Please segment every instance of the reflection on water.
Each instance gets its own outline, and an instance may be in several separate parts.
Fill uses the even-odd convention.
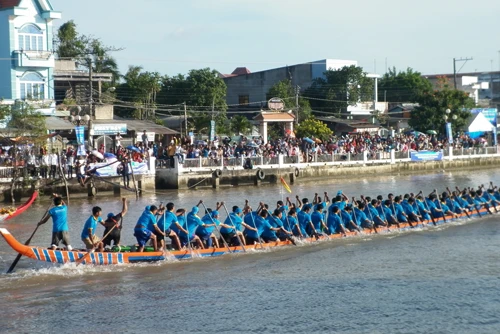
[[[306,333],[310,332],[381,333],[499,333],[500,326],[497,314],[500,309],[499,287],[500,233],[498,229],[498,215],[453,223],[437,228],[433,226],[408,232],[356,238],[289,247],[279,250],[226,256],[219,258],[107,267],[55,266],[24,259],[19,264],[19,269],[14,275],[0,275],[0,304],[3,310],[8,310],[8,317],[0,317],[0,332],[47,333],[57,329],[73,333],[110,330],[131,333],[156,331],[185,333],[204,332]],[[322,195],[325,190],[332,195],[340,189],[349,196],[430,191],[435,188],[442,191],[446,185],[465,187],[498,182],[500,174],[497,170],[483,170],[477,172],[395,176],[339,180],[324,180],[292,185],[293,192],[312,199],[316,192]],[[281,196],[278,185],[181,192],[172,191],[146,195],[137,201],[132,197],[123,235],[126,243],[133,242],[132,229],[139,214],[150,203],[173,201],[177,206],[190,208],[202,197],[209,206],[223,200],[230,206],[244,203],[245,198],[255,204],[262,200],[273,205]],[[92,201],[80,200],[71,201],[70,227],[73,244],[80,246],[79,235],[92,206],[99,205],[107,212],[120,210],[119,199],[100,199]],[[4,225],[23,242],[31,233],[47,204],[43,203]],[[5,242],[0,241],[0,271],[5,272],[15,255]],[[32,243],[49,246],[51,229],[49,223],[40,229]]]

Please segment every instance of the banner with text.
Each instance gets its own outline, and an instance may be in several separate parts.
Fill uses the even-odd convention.
[[[442,151],[411,151],[410,153],[410,157],[411,161],[440,161],[443,159],[443,155]]]
[[[85,146],[84,131],[84,126],[76,126],[75,129],[76,138],[78,146],[77,151],[77,155],[80,156],[85,156],[86,154]]]

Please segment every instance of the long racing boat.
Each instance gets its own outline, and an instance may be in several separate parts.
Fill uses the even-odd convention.
[[[9,245],[18,253],[35,260],[53,263],[65,264],[66,263],[76,263],[98,265],[105,265],[161,261],[174,257],[180,260],[196,257],[207,257],[220,256],[230,253],[241,253],[250,250],[256,250],[269,249],[294,245],[294,241],[290,240],[243,246],[226,247],[205,249],[188,249],[177,251],[158,252],[151,251],[135,252],[136,246],[116,248],[114,250],[102,252],[88,252],[85,250],[75,250],[71,251],[61,250],[54,250],[43,247],[25,245],[21,243],[5,228],[0,228],[0,233]],[[456,218],[449,216],[437,218],[419,223],[420,224],[412,223],[413,227],[422,227],[431,224],[436,225],[467,218],[467,214],[463,213]],[[345,237],[341,234],[325,235],[320,238],[322,239],[332,240],[348,237],[353,237],[360,234],[365,234],[376,233],[373,231],[365,230],[362,232],[348,232]],[[399,228],[394,226],[388,227],[377,227],[377,233],[388,233],[396,231],[408,230],[412,228],[408,223],[401,223]],[[487,209],[483,208],[469,213],[470,217],[476,217],[490,214]],[[308,238],[306,239],[301,239],[300,243],[307,242],[312,243],[318,241],[314,238]],[[495,212],[500,206],[494,208]]]
[[[36,199],[38,195],[38,191],[34,191],[32,195],[30,197],[25,203],[18,207],[12,210],[8,210],[7,209],[5,213],[0,213],[0,222],[2,222],[13,218],[19,215],[28,209],[33,203]]]

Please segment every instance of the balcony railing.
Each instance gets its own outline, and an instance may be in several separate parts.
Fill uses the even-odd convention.
[[[15,67],[38,67],[49,68],[55,66],[55,61],[54,54],[49,51],[29,51],[19,50],[14,52]]]

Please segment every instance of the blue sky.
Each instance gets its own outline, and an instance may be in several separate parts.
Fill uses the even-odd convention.
[[[385,73],[386,65],[400,69],[413,68],[425,74],[451,73],[453,69],[453,58],[473,57],[460,72],[499,70],[500,37],[497,23],[500,12],[500,0],[484,0],[477,3],[463,0],[388,0],[382,1],[360,0],[338,1],[328,0],[100,0],[50,0],[55,9],[62,12],[63,18],[56,22],[56,26],[73,19],[78,26],[79,32],[101,38],[105,44],[125,48],[113,54],[124,73],[130,64],[142,66],[147,70],[170,75],[186,73],[191,69],[209,67],[228,74],[239,66],[245,66],[254,71],[328,58],[356,60],[368,72]]]

